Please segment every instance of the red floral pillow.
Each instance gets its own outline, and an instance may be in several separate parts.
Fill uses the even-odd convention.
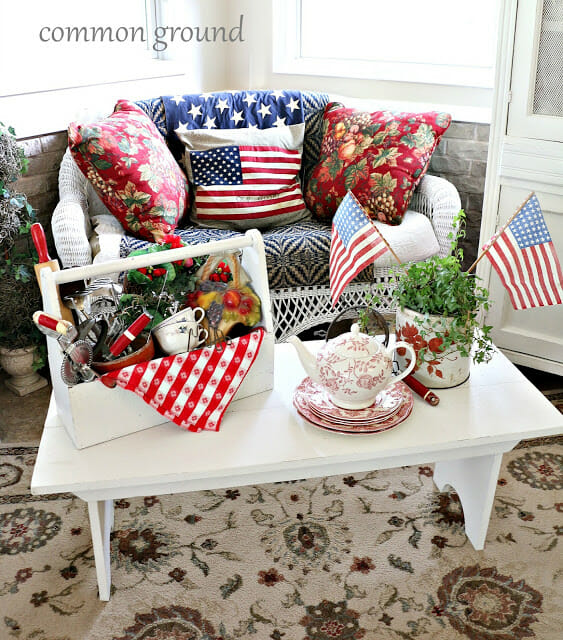
[[[188,186],[184,175],[154,124],[138,107],[128,101],[120,100],[109,117],[96,123],[81,125],[73,123],[68,127],[69,148],[79,168],[89,180],[108,209],[132,235],[151,241],[160,241],[163,235],[173,232],[185,212],[188,201]]]
[[[380,221],[395,225],[401,222],[410,202],[414,190],[426,171],[431,156],[443,134],[450,125],[451,118],[449,114],[435,112],[421,113],[393,113],[386,111],[367,113],[344,107],[338,103],[330,103],[325,110],[323,128],[323,137],[319,161],[312,173],[306,191],[305,200],[309,208],[319,220],[330,221],[348,190],[352,191],[371,217]]]

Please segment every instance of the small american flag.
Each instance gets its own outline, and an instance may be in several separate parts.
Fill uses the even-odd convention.
[[[563,300],[563,276],[553,243],[543,216],[539,202],[535,194],[531,194],[518,213],[503,230],[488,243],[489,248],[486,254],[508,292],[512,304],[515,310],[560,304]]]
[[[303,210],[302,194],[298,181],[301,155],[299,151],[270,146],[248,146],[242,145],[221,147],[205,151],[191,151],[190,156],[193,180],[196,185],[196,203],[199,219],[231,220],[238,216],[245,219],[261,218]]]
[[[348,283],[363,269],[371,264],[388,250],[388,247],[377,229],[351,191],[348,191],[337,210],[333,219],[329,266],[330,272],[330,283],[332,302],[335,307],[342,292]]]

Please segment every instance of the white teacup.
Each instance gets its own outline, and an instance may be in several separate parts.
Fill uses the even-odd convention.
[[[188,307],[163,320],[157,327],[160,327],[179,322],[195,322],[199,325],[205,316],[205,312],[203,308],[199,307],[192,308]]]
[[[172,316],[152,329],[153,334],[161,349],[168,355],[174,355],[195,349],[204,344],[208,336],[208,331],[203,327],[194,319],[190,320],[182,319],[170,322]]]
[[[186,330],[186,334],[188,337],[188,346],[187,351],[190,351],[204,344],[208,337],[208,331],[197,322],[190,322],[185,324]],[[180,331],[182,331],[183,327],[180,327]]]

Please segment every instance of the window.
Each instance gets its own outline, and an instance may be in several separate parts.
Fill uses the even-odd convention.
[[[0,41],[0,54],[3,64],[1,95],[19,95],[86,85],[101,84],[144,77],[155,69],[148,69],[154,55],[151,47],[153,30],[151,26],[154,13],[153,0],[98,0],[94,3],[65,0],[50,3],[43,0],[10,1],[3,10],[4,33]]]
[[[92,121],[111,112],[117,99],[125,97],[132,100],[185,91],[185,76],[181,66],[169,60],[154,46],[157,21],[163,0],[97,0],[88,2],[73,0],[11,0],[3,5],[0,27],[0,58],[2,66],[2,81],[0,85],[0,114],[2,121],[13,126],[21,138],[64,130],[71,121]]]
[[[442,84],[489,88],[493,86],[496,45],[497,0],[474,0],[470,2],[435,0],[396,0],[391,3],[380,0],[296,0],[276,0],[274,19],[274,71],[280,73],[334,76],[435,84]]]

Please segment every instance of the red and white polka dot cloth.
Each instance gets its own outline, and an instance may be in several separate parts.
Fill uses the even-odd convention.
[[[169,356],[130,366],[105,374],[104,380],[114,379],[118,386],[133,391],[168,420],[187,430],[197,432],[204,430],[218,431],[224,413],[233,397],[256,358],[265,333],[263,328],[259,328],[246,335],[223,344],[222,348],[208,347],[173,356]]]

